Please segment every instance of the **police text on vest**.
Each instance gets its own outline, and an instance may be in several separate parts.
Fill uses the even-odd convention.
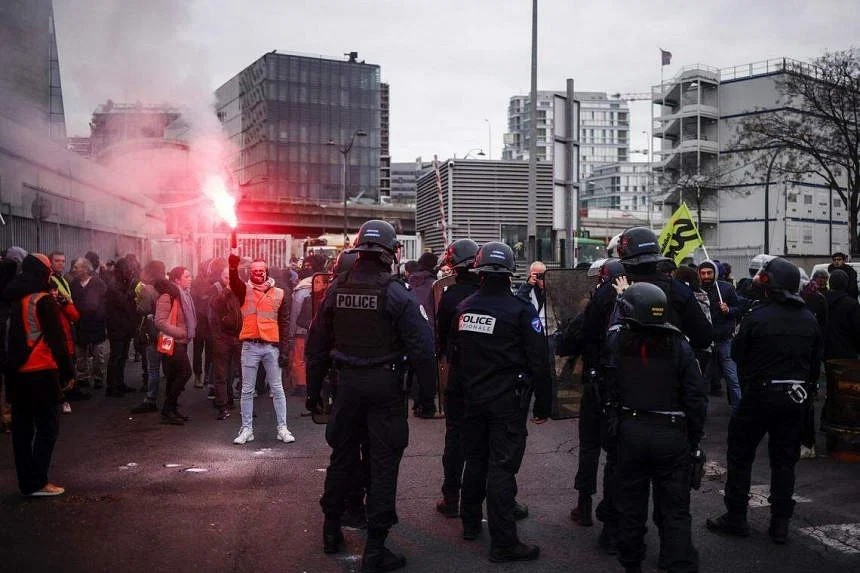
[[[465,313],[460,316],[458,330],[488,334],[493,334],[496,321],[496,318],[492,316],[472,313]]]
[[[378,296],[366,294],[337,293],[336,308],[341,309],[366,310],[378,310]]]

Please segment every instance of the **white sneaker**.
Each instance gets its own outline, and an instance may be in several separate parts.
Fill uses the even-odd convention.
[[[279,426],[277,429],[277,440],[287,443],[291,443],[295,441],[295,437],[291,434],[287,427],[288,426]]]
[[[244,444],[253,441],[254,437],[252,429],[246,427],[242,427],[237,437],[233,441],[234,444]]]
[[[810,447],[802,446],[801,444],[800,457],[802,459],[816,459],[816,454],[814,446]]]
[[[71,414],[72,412],[71,406],[68,402],[64,402],[63,404],[62,402],[62,413],[65,414]]]

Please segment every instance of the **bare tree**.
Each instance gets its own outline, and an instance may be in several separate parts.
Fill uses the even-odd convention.
[[[858,235],[858,213],[860,209],[860,51],[855,49],[827,53],[809,65],[788,61],[783,64],[784,74],[776,81],[779,94],[778,107],[744,118],[740,123],[737,139],[732,147],[737,151],[755,154],[754,167],[760,173],[764,173],[768,184],[772,170],[799,177],[819,176],[847,207],[851,254],[860,254]]]

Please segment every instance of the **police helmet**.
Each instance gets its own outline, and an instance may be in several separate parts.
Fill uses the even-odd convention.
[[[603,266],[608,259],[606,258],[600,258],[591,263],[588,269],[587,274],[588,277],[596,277],[600,275],[600,271]]]
[[[619,256],[617,251],[619,242],[620,242],[621,234],[619,233],[611,238],[607,245],[607,256],[610,258],[616,258]]]
[[[625,274],[625,268],[619,259],[607,259],[600,269],[599,275],[602,281],[611,281]]]
[[[645,227],[632,227],[624,231],[621,235],[618,247],[618,254],[622,261],[626,265],[637,265],[645,263],[656,262],[664,259],[660,253],[657,236],[652,230]]]
[[[513,251],[507,244],[495,241],[491,241],[481,246],[476,254],[473,267],[481,273],[494,274],[501,274],[512,275],[516,270],[516,264]]]
[[[758,272],[766,263],[774,258],[774,256],[762,253],[755,256],[750,260],[749,266],[748,270],[751,277],[755,276]]]
[[[393,254],[401,245],[396,236],[396,232],[394,228],[390,223],[380,220],[369,220],[362,225],[355,240],[355,246],[358,251],[363,252],[372,251]]]
[[[778,293],[787,299],[803,302],[803,300],[798,294],[800,286],[800,271],[794,264],[780,257],[774,257],[766,262],[754,277],[754,281],[763,286],[766,292],[774,293]]]
[[[678,331],[675,327],[667,322],[668,306],[667,296],[661,288],[653,284],[645,282],[637,282],[625,289],[617,299],[619,318],[624,322],[635,324],[639,326]]]
[[[443,256],[442,265],[452,268],[467,268],[471,266],[479,249],[478,243],[470,239],[459,239],[448,245]]]
[[[358,258],[358,251],[354,249],[349,249],[340,252],[332,268],[332,272],[335,274],[339,274],[351,270],[355,262]]]

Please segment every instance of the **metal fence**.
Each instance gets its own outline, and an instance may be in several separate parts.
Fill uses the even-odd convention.
[[[0,230],[0,244],[4,248],[18,246],[30,252],[39,252],[48,253],[56,250],[63,251],[68,258],[81,257],[88,251],[94,251],[104,261],[119,258],[131,252],[142,259],[148,256],[146,239],[139,236],[108,232],[66,225],[54,222],[38,222],[32,219],[10,215],[4,217],[5,223]]]

